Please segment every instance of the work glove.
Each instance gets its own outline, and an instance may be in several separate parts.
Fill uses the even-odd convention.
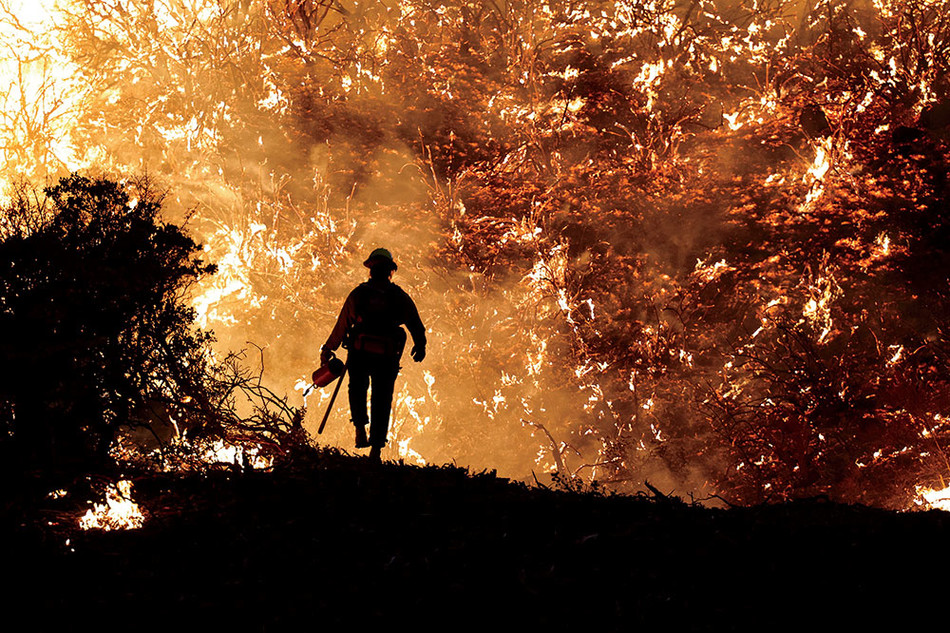
[[[321,349],[320,358],[321,366],[325,366],[328,365],[331,359],[334,358],[334,353],[330,350],[323,347]]]
[[[415,362],[421,362],[425,358],[426,354],[426,350],[424,345],[414,345],[411,350],[410,354],[412,358]]]

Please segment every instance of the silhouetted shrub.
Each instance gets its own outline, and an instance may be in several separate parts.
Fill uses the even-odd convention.
[[[20,467],[39,469],[84,466],[105,458],[119,426],[142,420],[157,403],[178,422],[204,426],[215,419],[215,388],[206,344],[211,336],[194,328],[194,311],[187,305],[185,289],[200,276],[214,269],[196,256],[200,248],[180,227],[160,221],[161,199],[145,182],[132,185],[72,175],[39,193],[22,186],[16,190],[0,221],[0,423],[2,452]]]

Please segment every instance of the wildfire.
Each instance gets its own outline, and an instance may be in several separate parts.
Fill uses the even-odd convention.
[[[694,269],[694,274],[707,283],[712,282],[726,272],[735,269],[727,264],[726,260],[724,259],[717,262],[708,264],[702,260],[698,260]]]
[[[79,527],[84,530],[98,529],[108,531],[138,529],[144,525],[145,517],[140,508],[131,498],[132,484],[129,480],[121,480],[113,484],[109,484],[106,490],[106,496],[105,503],[95,503],[79,521]]]
[[[915,502],[917,506],[941,510],[950,512],[950,487],[939,489],[917,487],[917,498]]]
[[[242,466],[246,464],[255,469],[266,469],[273,466],[273,458],[260,455],[260,447],[253,445],[249,446],[233,444],[221,439],[217,439],[203,448],[203,457],[208,464],[231,464]]]
[[[872,252],[871,259],[878,259],[887,257],[891,252],[891,241],[889,236],[885,233],[881,233],[875,240],[875,247]]]
[[[833,322],[831,314],[832,303],[840,296],[841,290],[830,270],[826,256],[823,266],[823,270],[816,275],[813,281],[809,284],[807,289],[809,297],[802,308],[803,318],[818,332],[817,341],[821,343],[827,341],[833,327]]]
[[[78,149],[72,139],[85,95],[85,87],[77,80],[78,68],[60,48],[50,28],[59,13],[53,2],[37,0],[13,0],[0,5],[0,79],[4,87],[0,110],[0,169],[7,175],[15,173],[22,177],[44,178],[63,170],[75,170],[86,166],[99,152],[93,149],[85,152]]]
[[[146,465],[164,472],[202,470],[223,465],[260,470],[265,470],[273,467],[273,457],[266,454],[261,444],[251,441],[231,441],[221,438],[192,440],[177,434],[162,447],[147,451],[133,441],[126,440],[120,437],[110,453],[116,461]]]
[[[393,411],[395,456],[419,463],[455,459],[528,477],[536,458],[572,446],[607,479],[633,483],[654,469],[689,479],[688,470],[715,473],[716,485],[753,501],[761,490],[797,490],[798,461],[822,458],[814,449],[850,451],[835,463],[903,453],[904,437],[849,448],[851,430],[834,439],[828,422],[844,415],[826,403],[863,412],[862,425],[888,429],[906,386],[893,382],[924,375],[934,396],[923,408],[944,406],[944,372],[940,359],[946,331],[939,302],[920,307],[929,278],[904,279],[901,263],[920,254],[941,231],[947,128],[940,118],[946,84],[946,2],[878,0],[859,12],[846,2],[806,2],[790,13],[784,3],[741,3],[727,12],[704,0],[694,6],[665,0],[479,5],[484,20],[474,29],[466,3],[338,3],[301,21],[280,2],[124,2],[118,14],[96,0],[44,3],[21,1],[0,9],[0,72],[4,78],[0,161],[5,177],[45,179],[76,168],[158,175],[171,219],[187,218],[219,272],[200,281],[191,298],[199,326],[215,330],[221,351],[252,343],[269,348],[268,379],[318,411],[330,398],[303,379],[348,290],[364,278],[358,254],[383,243],[399,252],[398,282],[416,293],[434,345],[423,366],[406,363]],[[269,460],[250,443],[189,446],[203,462],[269,467]],[[556,441],[524,427],[523,419],[544,427]],[[344,445],[345,422],[329,441]],[[726,467],[706,456],[729,455]],[[893,492],[905,504],[914,491]]]
[[[802,180],[809,185],[809,191],[801,208],[803,212],[811,209],[814,204],[823,194],[825,190],[824,181],[832,164],[832,136],[819,141],[815,148],[815,157]]]

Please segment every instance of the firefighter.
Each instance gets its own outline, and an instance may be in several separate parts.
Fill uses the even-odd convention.
[[[327,364],[341,345],[348,350],[346,366],[349,373],[348,395],[352,422],[355,427],[355,443],[357,448],[371,447],[370,456],[373,461],[380,461],[380,453],[386,443],[395,381],[400,368],[399,363],[407,338],[403,325],[409,330],[413,344],[410,354],[414,361],[421,362],[426,354],[426,332],[415,304],[406,292],[391,281],[397,266],[390,252],[383,248],[376,248],[363,263],[369,270],[369,280],[359,285],[348,295],[334,328],[321,350],[321,364]],[[372,383],[370,416],[367,415],[367,393]]]

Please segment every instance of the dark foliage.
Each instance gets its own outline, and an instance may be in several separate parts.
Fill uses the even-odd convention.
[[[0,259],[0,416],[2,457],[26,469],[72,468],[103,461],[120,425],[143,423],[157,409],[178,419],[180,424],[206,424],[213,414],[212,390],[204,348],[209,336],[192,328],[194,314],[182,294],[193,280],[214,268],[196,257],[200,247],[179,227],[160,221],[161,199],[144,182],[136,186],[73,175],[44,190],[45,197],[21,188],[4,214]]]
[[[773,629],[784,630],[879,629],[892,618],[911,618],[934,583],[923,579],[947,563],[946,549],[938,546],[950,525],[945,512],[899,513],[811,500],[782,505],[726,510],[697,508],[670,497],[610,497],[526,488],[488,474],[471,475],[456,467],[369,466],[368,461],[331,453],[299,454],[293,469],[268,472],[152,476],[136,480],[136,498],[150,514],[144,529],[128,532],[78,532],[73,521],[85,506],[72,494],[50,501],[22,527],[3,524],[2,545],[7,572],[20,580],[7,596],[15,607],[7,616],[26,615],[36,630],[68,630],[88,616],[98,630],[216,630],[267,631],[359,630],[396,625],[424,630],[725,631]]]

